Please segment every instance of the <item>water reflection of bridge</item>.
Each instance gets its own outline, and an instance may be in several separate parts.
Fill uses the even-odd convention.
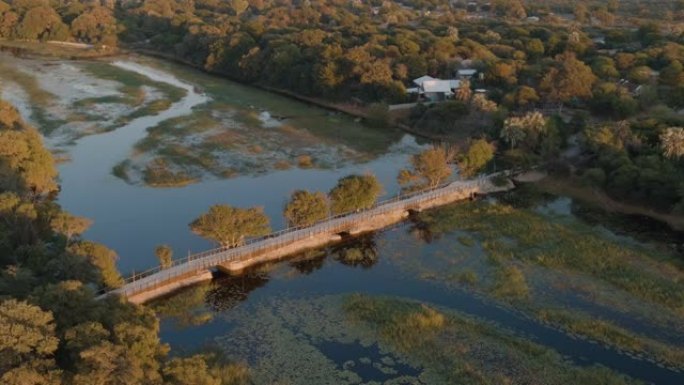
[[[412,212],[416,212],[480,195],[512,189],[513,185],[509,180],[504,186],[498,186],[493,183],[491,177],[484,177],[473,180],[458,181],[426,190],[406,194],[378,203],[370,209],[335,216],[308,227],[286,229],[263,237],[251,240],[239,247],[214,249],[176,260],[171,267],[165,269],[155,268],[128,278],[122,287],[108,292],[102,296],[114,294],[122,295],[132,302],[141,303],[168,293],[176,289],[211,279],[213,271],[218,270],[229,273],[237,272],[258,264],[283,258],[305,250],[317,248],[333,242],[338,242],[346,235],[353,235],[381,229],[404,219]]]

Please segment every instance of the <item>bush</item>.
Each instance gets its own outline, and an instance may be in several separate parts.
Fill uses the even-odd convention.
[[[583,173],[582,178],[584,182],[588,185],[593,186],[604,186],[606,179],[606,174],[602,169],[598,168],[590,168]]]

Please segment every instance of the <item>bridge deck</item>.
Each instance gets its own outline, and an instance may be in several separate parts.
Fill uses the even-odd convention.
[[[275,257],[282,256],[273,250],[285,249],[290,254],[330,242],[333,235],[347,232],[352,233],[377,230],[402,219],[408,210],[421,210],[465,199],[475,194],[484,194],[512,189],[512,182],[505,186],[494,186],[489,176],[474,180],[453,182],[436,188],[404,195],[379,203],[367,210],[332,217],[309,227],[287,229],[256,239],[251,240],[239,247],[214,249],[176,260],[172,266],[166,269],[156,268],[127,279],[124,285],[103,295],[120,294],[135,302],[143,302],[171,291],[177,288],[211,278],[211,271],[222,265],[229,270],[243,268],[264,261],[263,255],[270,252]]]

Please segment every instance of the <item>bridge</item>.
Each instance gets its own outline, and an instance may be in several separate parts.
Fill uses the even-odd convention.
[[[169,293],[180,288],[212,279],[214,271],[234,273],[259,264],[280,259],[310,249],[341,241],[345,235],[349,236],[381,229],[405,219],[412,212],[416,212],[485,194],[509,190],[515,187],[509,179],[502,187],[493,183],[491,175],[472,180],[453,182],[433,188],[405,194],[378,203],[369,209],[333,216],[310,226],[289,228],[266,236],[249,240],[243,245],[231,248],[223,247],[191,255],[185,258],[174,260],[171,266],[166,268],[159,267],[137,274],[126,279],[122,287],[104,293],[99,298],[115,294],[123,296],[133,303],[142,303]]]

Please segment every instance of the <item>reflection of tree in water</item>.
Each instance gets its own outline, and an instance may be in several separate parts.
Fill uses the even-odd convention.
[[[157,314],[163,317],[172,319],[175,323],[176,327],[182,328],[201,325],[212,320],[213,314],[205,308],[205,303],[206,295],[212,289],[213,283],[202,283],[190,287],[179,290],[170,295],[155,301],[149,305]]]
[[[260,271],[248,271],[238,276],[231,276],[223,278],[217,280],[215,286],[207,293],[206,300],[207,305],[214,311],[221,312],[233,308],[243,301],[247,299],[250,292],[265,285],[269,280],[268,274]]]
[[[421,241],[425,243],[430,243],[437,239],[438,235],[433,232],[430,227],[429,223],[425,222],[415,215],[411,215],[409,218],[411,222],[411,224],[408,230],[408,233],[413,236],[414,239]]]
[[[309,250],[295,256],[290,260],[289,264],[300,273],[303,274],[308,275],[322,268],[328,253],[324,250]]]
[[[337,247],[333,248],[332,255],[334,255],[335,259],[345,265],[352,266],[360,266],[364,268],[369,268],[375,265],[378,260],[378,252],[374,237],[374,234],[366,234],[353,239]]]

